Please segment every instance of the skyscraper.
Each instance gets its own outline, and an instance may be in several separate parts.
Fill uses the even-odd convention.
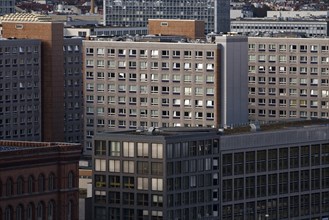
[[[222,32],[228,32],[230,29],[230,1],[226,0],[212,0],[208,1],[192,0],[174,0],[152,1],[148,0],[144,1],[140,0],[136,1],[130,0],[126,1],[120,0],[104,0],[104,17],[105,25],[114,26],[137,27],[146,27],[147,25],[148,19],[152,18],[169,19],[184,19],[201,20],[205,21],[205,29],[206,33],[215,32],[217,33]]]

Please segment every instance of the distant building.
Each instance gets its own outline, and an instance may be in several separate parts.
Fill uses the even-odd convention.
[[[177,42],[183,39],[178,36],[159,36],[126,41],[100,38],[83,42],[85,54],[84,59],[84,81],[85,113],[84,117],[85,127],[85,145],[87,153],[91,153],[93,146],[92,138],[96,133],[111,130],[145,127],[170,127],[174,126],[181,127],[219,127],[247,122],[247,75],[245,71],[247,67],[247,38],[240,36],[223,36],[215,38],[208,43],[204,42]]]
[[[103,38],[101,37],[107,38],[110,36],[116,36],[120,37],[125,36],[136,36],[147,35],[149,30],[145,27],[128,28],[126,27],[121,28],[117,27],[116,28],[110,27],[100,27],[80,26],[78,27],[72,26],[68,27],[64,27],[64,36],[70,37],[75,36],[77,36],[86,38],[93,37],[98,37]]]
[[[182,36],[186,38],[195,40],[197,39],[202,40],[200,39],[205,39],[204,29],[205,29],[204,25],[204,21],[189,20],[185,20],[163,19],[149,19],[148,22],[148,26],[149,34],[152,35],[158,35],[171,36],[173,35]]]
[[[79,195],[78,188],[78,162],[81,152],[81,146],[77,144],[34,142],[0,141],[0,201],[0,219],[25,219],[29,220],[38,219],[47,219],[60,220],[65,219],[78,220],[78,199]]]
[[[249,35],[252,36],[256,36],[263,32],[268,34],[269,36],[273,33],[288,32],[304,34],[306,36],[312,37],[315,36],[320,36],[324,37],[329,36],[329,21],[324,19],[295,19],[291,20],[269,19],[238,19],[236,20],[231,20],[231,31]]]
[[[217,130],[178,128],[170,128],[114,132],[98,134],[95,137],[95,148],[93,154],[93,219],[184,219],[188,220],[201,219],[248,219],[252,220],[267,219],[275,220],[280,219],[327,219],[329,215],[329,133],[328,120],[322,125],[308,123],[304,126],[296,124],[284,124],[267,127],[262,132],[244,130],[238,128],[225,130],[221,134]]]
[[[0,39],[0,139],[8,139],[37,141],[41,141],[41,126],[42,122],[41,113],[41,99],[42,95],[41,88],[41,43],[39,40],[19,39]]]
[[[0,0],[0,16],[3,15],[13,13],[15,12],[15,0]]]
[[[305,18],[328,18],[329,16],[329,11],[304,11],[298,10],[300,11],[267,11],[267,17],[272,17],[288,19]]]
[[[281,37],[277,38],[263,37],[248,37],[249,49],[248,53],[249,61],[249,69],[248,73],[249,79],[249,96],[249,119],[252,121],[261,121],[265,122],[292,119],[329,118],[329,83],[328,79],[329,73],[329,40],[320,38],[291,38]]]
[[[142,2],[114,0],[106,0],[104,3],[104,21],[106,26],[121,27],[147,27],[148,19],[173,19],[196,20],[201,20],[205,21],[205,29],[206,33],[214,32],[217,33],[230,31],[230,1],[222,0],[217,1],[213,0],[209,1],[199,1],[195,0],[187,1],[179,1],[181,0],[173,1],[169,0],[159,1],[148,1]]]

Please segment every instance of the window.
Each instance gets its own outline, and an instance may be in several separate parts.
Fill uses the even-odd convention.
[[[92,68],[94,65],[94,61],[92,60],[86,60],[86,67],[88,67]]]
[[[75,179],[74,181],[74,175],[73,171],[70,171],[68,174],[68,188],[72,188],[76,185],[74,183]]]
[[[156,58],[158,57],[159,53],[159,51],[157,50],[151,50],[151,57]]]
[[[264,44],[259,44],[258,46],[258,50],[261,51],[265,51],[266,47],[266,45]]]
[[[43,203],[39,202],[37,208],[37,220],[43,220],[43,216],[44,214],[43,211],[44,213],[44,208]]]
[[[6,196],[12,196],[13,194],[13,180],[10,178],[8,178],[6,182]]]
[[[55,218],[55,205],[53,201],[49,201],[48,204],[47,216],[47,220],[54,220]]]
[[[162,50],[162,53],[161,51],[162,58],[168,58],[169,56],[169,50]]]
[[[138,177],[137,180],[137,189],[140,190],[148,190],[148,178],[144,178]]]
[[[68,202],[67,209],[67,220],[72,220],[73,215],[72,211],[73,213],[73,203],[71,200]]]
[[[119,49],[118,52],[118,56],[125,56],[126,52],[126,50],[124,49]]]
[[[152,191],[163,191],[163,181],[162,179],[152,178]]]
[[[109,160],[109,171],[112,172],[120,172],[121,168],[120,164],[120,160]]]
[[[271,44],[267,45],[269,46],[269,51],[275,51],[276,49],[276,44]]]
[[[43,192],[45,189],[45,178],[43,174],[40,174],[38,178],[38,190],[39,192]]]
[[[23,220],[24,213],[23,212],[23,206],[22,205],[18,205],[16,208],[16,220]]]
[[[317,64],[318,62],[318,57],[316,56],[311,56],[311,64]]]
[[[195,63],[195,67],[196,71],[200,71],[203,70],[203,63]]]
[[[161,159],[163,158],[163,146],[162,144],[152,143],[152,158],[156,158]]]
[[[174,50],[173,53],[173,57],[176,58],[180,57],[180,53],[181,55],[180,51]]]
[[[179,64],[181,63],[175,62],[173,64],[173,69],[175,70],[179,70],[181,65]]]
[[[13,218],[13,210],[11,206],[7,206],[5,210],[5,213],[4,218],[5,216],[4,220],[12,220]]]
[[[18,195],[20,195],[24,193],[24,182],[23,177],[18,177],[17,180],[17,186],[16,190]]]
[[[110,67],[112,69],[116,67],[116,64],[114,60],[108,60],[108,64],[107,64],[109,69]]]
[[[137,50],[135,49],[129,49],[129,56],[131,57],[135,57],[137,53]]]
[[[248,44],[248,50],[251,51],[255,51],[256,46],[254,45],[256,44]]]
[[[147,68],[147,62],[143,61],[141,61],[140,64],[140,69],[142,70],[146,70]]]
[[[133,173],[135,172],[134,167],[135,162],[133,161],[123,161],[123,172],[126,173]]]
[[[118,68],[125,68],[126,66],[126,62],[124,61],[118,61]]]
[[[34,177],[30,175],[28,178],[28,193],[30,193],[34,192]]]
[[[163,70],[169,69],[169,63],[167,62],[163,62],[162,61],[161,66]]]
[[[102,68],[105,66],[105,61],[103,60],[97,60],[96,64],[97,62],[97,67]]]
[[[184,82],[191,82],[192,78],[191,75],[186,75],[182,76],[184,77]]]
[[[26,216],[27,214],[27,220],[33,220],[34,218],[33,219],[34,215],[34,205],[31,203],[29,203],[27,207],[26,214],[27,212]]]
[[[296,52],[297,50],[297,45],[289,45],[289,51],[292,52]]]
[[[55,176],[52,172],[49,176],[48,181],[48,190],[51,191],[55,189],[56,189],[55,182]]]
[[[248,55],[248,61],[251,62],[255,62],[256,60],[256,56],[254,55]]]
[[[148,143],[137,143],[137,157],[148,157],[149,153],[148,152]]]
[[[109,156],[111,156],[115,157],[120,156],[121,146],[120,147],[120,142],[112,141],[108,144],[110,145],[110,149]]]
[[[265,62],[265,55],[258,55],[258,62]]]

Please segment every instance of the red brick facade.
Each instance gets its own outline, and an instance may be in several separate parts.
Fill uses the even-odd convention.
[[[81,152],[81,146],[76,144],[64,144],[37,142],[22,142],[0,141],[0,219],[22,219],[31,220],[38,219],[42,220],[46,219],[59,220],[69,219],[74,220],[78,220],[78,162]],[[1,150],[3,146],[9,148],[14,146],[15,150]]]

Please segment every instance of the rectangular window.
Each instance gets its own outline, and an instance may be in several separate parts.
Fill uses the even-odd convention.
[[[110,149],[109,154],[109,156],[113,156],[117,157],[120,156],[121,147],[120,145],[121,143],[116,141],[113,141],[109,142]]]
[[[161,159],[163,158],[163,146],[162,144],[152,143],[152,158],[156,158]]]

